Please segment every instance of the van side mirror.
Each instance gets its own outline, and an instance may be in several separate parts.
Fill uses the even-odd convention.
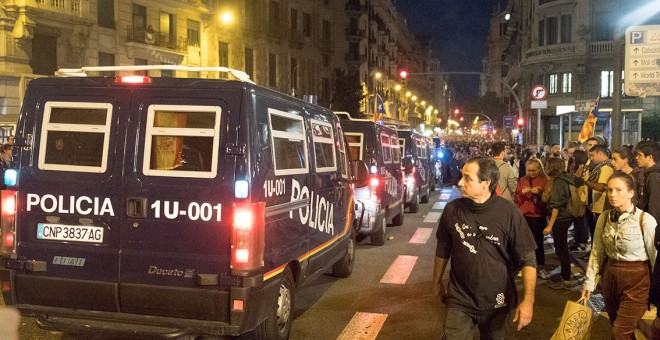
[[[413,161],[409,158],[407,157],[402,159],[402,165],[405,173],[411,173],[413,170],[413,166],[414,168]]]
[[[369,171],[368,167],[364,161],[358,160],[353,160],[351,163],[352,174],[353,176],[352,182],[355,186],[355,188],[361,188],[367,186],[369,182]]]

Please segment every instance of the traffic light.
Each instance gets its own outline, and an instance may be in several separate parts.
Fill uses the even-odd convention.
[[[464,121],[464,117],[462,116],[459,118],[460,122],[463,122]]]
[[[407,79],[408,73],[408,71],[404,69],[402,69],[401,71],[400,69],[399,75],[401,79]]]
[[[522,127],[524,124],[524,120],[523,118],[519,118],[517,121],[517,125],[520,127]]]
[[[455,108],[454,113],[456,115],[458,115],[460,112],[459,108]]]

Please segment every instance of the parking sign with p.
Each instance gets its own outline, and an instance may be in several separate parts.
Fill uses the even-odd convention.
[[[633,44],[643,44],[644,42],[644,31],[631,31],[630,39],[630,43]]]

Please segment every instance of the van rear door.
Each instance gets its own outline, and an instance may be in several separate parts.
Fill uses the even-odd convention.
[[[131,111],[135,113],[137,121],[128,135],[127,161],[124,166],[123,203],[126,207],[126,217],[121,226],[120,289],[120,301],[122,312],[138,314],[221,321],[228,319],[229,290],[219,287],[231,285],[230,266],[231,215],[234,190],[235,155],[225,153],[225,146],[236,143],[241,94],[240,90],[197,89],[193,90],[182,87],[169,90],[168,96],[164,98],[162,89],[140,89],[133,92]],[[230,105],[221,98],[233,98]],[[234,129],[228,128],[230,120]]]
[[[32,268],[17,273],[15,283],[17,302],[22,305],[39,305],[105,311],[119,311],[117,300],[119,276],[120,228],[122,213],[121,187],[125,131],[131,123],[127,111],[129,94],[127,90],[102,88],[90,86],[81,91],[79,87],[39,85],[39,80],[28,90],[19,125],[19,134],[26,144],[19,149],[19,187],[17,199],[18,258],[36,262]]]

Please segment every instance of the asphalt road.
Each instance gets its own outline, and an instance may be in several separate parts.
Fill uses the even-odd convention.
[[[351,277],[342,280],[331,276],[323,276],[311,285],[300,290],[296,296],[295,317],[290,337],[294,340],[301,339],[440,339],[445,308],[432,294],[431,281],[435,248],[435,229],[444,203],[459,196],[461,192],[447,188],[432,193],[430,203],[420,205],[420,211],[414,214],[406,213],[403,226],[395,227],[389,224],[387,233],[390,238],[383,247],[371,246],[368,237],[357,245],[355,268]],[[556,328],[567,300],[577,300],[580,294],[578,285],[571,291],[551,289],[548,281],[539,280],[537,286],[533,323],[519,332],[513,323],[509,323],[509,339],[549,339]],[[26,317],[21,320],[20,339],[60,339],[61,333],[38,329],[35,319]],[[609,339],[609,322],[604,316],[597,316],[592,329],[592,339]],[[550,244],[546,244],[546,267],[558,274],[558,262]],[[580,267],[575,265],[574,272],[579,279],[582,274]]]

